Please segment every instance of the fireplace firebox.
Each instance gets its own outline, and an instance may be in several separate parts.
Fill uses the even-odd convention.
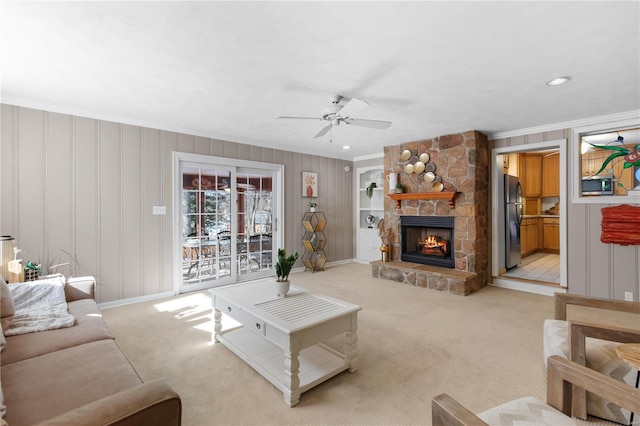
[[[449,268],[455,268],[454,243],[453,244],[454,228],[454,217],[442,216],[400,216],[400,234],[401,260],[404,261]]]

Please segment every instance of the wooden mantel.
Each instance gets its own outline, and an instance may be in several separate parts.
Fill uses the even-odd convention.
[[[444,191],[442,192],[412,193],[396,193],[388,194],[388,196],[396,202],[397,209],[400,209],[402,200],[434,200],[443,199],[447,200],[450,208],[453,209],[455,208],[453,200],[457,193],[458,192],[452,191]]]

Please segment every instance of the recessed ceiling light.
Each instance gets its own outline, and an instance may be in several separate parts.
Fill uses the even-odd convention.
[[[554,86],[561,85],[568,82],[572,78],[569,76],[561,76],[563,77],[558,77],[551,80],[547,82],[547,85],[550,86]]]
[[[350,148],[350,146],[346,145],[341,148],[344,150],[349,150]]]

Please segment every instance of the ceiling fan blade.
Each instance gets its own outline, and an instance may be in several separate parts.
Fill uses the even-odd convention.
[[[362,110],[365,108],[369,107],[369,103],[359,99],[355,98],[351,98],[342,108],[339,112],[340,116],[345,117],[350,117],[354,112]]]
[[[314,138],[318,138],[323,136],[332,128],[332,124],[330,122],[329,124],[322,128],[314,137]]]
[[[378,120],[356,119],[350,118],[343,121],[346,122],[344,123],[359,126],[383,130],[388,128],[393,122]]]
[[[309,120],[321,120],[321,118],[315,117],[303,117],[285,116],[279,116],[275,118],[278,119],[290,119]]]

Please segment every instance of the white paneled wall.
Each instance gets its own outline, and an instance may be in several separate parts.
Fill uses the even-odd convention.
[[[328,217],[326,251],[329,262],[348,261],[354,258],[352,172],[345,172],[343,167],[351,162],[195,136],[2,104],[0,154],[0,235],[12,235],[25,251],[25,260],[43,261],[61,249],[73,254],[79,266],[75,275],[95,275],[98,281],[98,303],[153,295],[173,291],[172,272],[172,152],[177,151],[285,165],[285,221],[285,248],[289,251],[302,250],[302,226],[300,222],[309,201],[302,197],[301,171],[317,172],[319,176],[319,209]],[[166,205],[167,215],[152,216],[153,205]]]

